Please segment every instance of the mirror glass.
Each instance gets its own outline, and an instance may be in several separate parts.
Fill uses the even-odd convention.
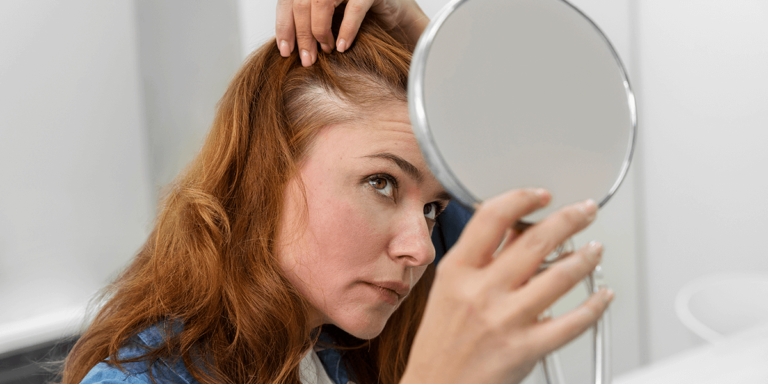
[[[415,133],[429,165],[442,184],[464,205],[471,209],[475,203],[512,189],[528,187],[545,187],[554,195],[550,206],[527,217],[525,221],[537,221],[563,205],[592,197],[601,207],[619,186],[631,160],[635,131],[635,104],[625,72],[617,55],[606,38],[590,20],[570,4],[561,0],[466,0],[449,3],[427,28],[415,50],[409,83],[409,105]]]

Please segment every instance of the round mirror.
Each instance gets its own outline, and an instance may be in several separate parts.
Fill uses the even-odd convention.
[[[544,187],[553,194],[550,206],[527,217],[525,221],[537,221],[563,205],[591,198],[603,206],[623,181],[631,160],[636,128],[635,102],[625,72],[615,51],[596,25],[572,5],[563,0],[456,0],[447,5],[425,30],[414,52],[409,83],[409,107],[414,130],[427,162],[437,178],[456,199],[469,209],[481,201],[512,189],[528,187]]]

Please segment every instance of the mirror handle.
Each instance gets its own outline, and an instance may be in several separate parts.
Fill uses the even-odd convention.
[[[612,379],[611,376],[610,365],[610,308],[607,308],[596,324],[592,327],[593,331],[593,376],[595,384],[610,384]],[[541,361],[546,384],[566,384],[562,371],[562,367],[557,352],[554,352],[544,357]],[[589,294],[597,293],[602,285],[603,277],[601,267],[598,265],[595,269],[588,277],[583,280]],[[551,316],[551,308],[545,312],[544,316]],[[546,264],[545,262],[540,270],[546,269]]]

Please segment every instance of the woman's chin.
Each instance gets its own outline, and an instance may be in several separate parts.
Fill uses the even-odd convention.
[[[374,338],[380,335],[384,327],[379,328],[381,329],[372,330],[368,329],[359,331],[353,330],[344,330],[349,334],[359,339],[365,340],[369,340]]]
[[[368,340],[372,339],[380,335],[388,319],[381,320],[379,319],[370,319],[366,321],[337,322],[335,325],[349,334],[359,339]]]

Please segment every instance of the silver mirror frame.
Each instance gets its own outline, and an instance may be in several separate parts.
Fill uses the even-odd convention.
[[[408,100],[409,112],[414,132],[425,160],[439,182],[455,197],[457,201],[472,212],[482,202],[468,190],[450,170],[437,147],[431,131],[424,106],[424,82],[426,66],[426,61],[435,38],[438,32],[450,15],[465,3],[473,0],[451,0],[427,26],[416,46],[412,57],[408,85]],[[580,14],[585,20],[589,22],[608,47],[615,60],[620,72],[627,98],[631,121],[631,132],[629,139],[628,147],[619,176],[606,195],[598,203],[598,207],[604,206],[623,182],[629,169],[633,157],[637,131],[637,122],[636,101],[624,66],[615,49],[601,29],[588,17],[584,13],[567,1],[559,0]]]

